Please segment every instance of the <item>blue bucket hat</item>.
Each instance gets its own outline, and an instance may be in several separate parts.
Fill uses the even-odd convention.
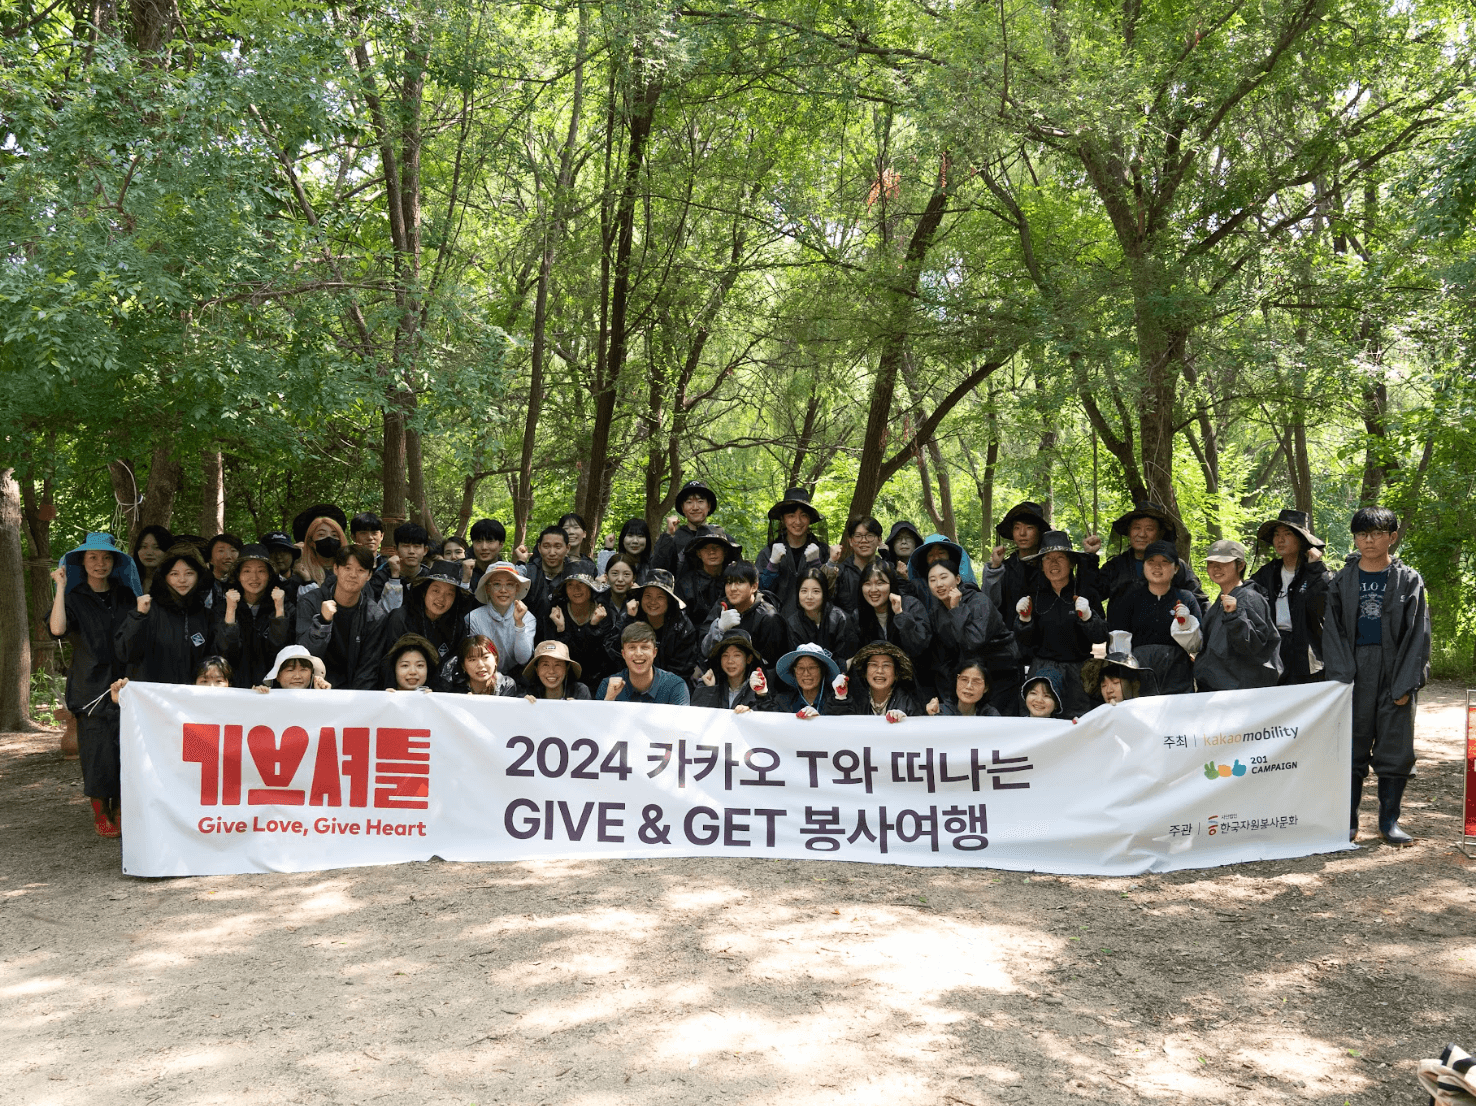
[[[800,658],[808,657],[818,662],[827,670],[829,683],[841,674],[840,667],[829,651],[822,647],[813,643],[805,643],[781,657],[776,666],[776,674],[780,680],[788,686],[797,688],[793,675],[793,667]]]
[[[935,547],[940,546],[948,552],[949,557],[958,567],[959,575],[963,581],[977,585],[970,558],[962,546],[940,534],[929,535],[913,552],[908,560],[908,570],[910,579],[926,582],[928,553]]]
[[[66,592],[70,592],[86,582],[86,575],[82,562],[82,555],[89,551],[105,551],[114,555],[114,563],[109,576],[110,581],[129,588],[135,596],[141,595],[143,590],[134,559],[115,544],[111,534],[104,532],[89,532],[82,544],[63,555],[62,564],[67,570]]]

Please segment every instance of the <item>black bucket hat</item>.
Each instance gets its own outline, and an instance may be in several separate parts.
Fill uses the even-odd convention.
[[[675,579],[671,573],[664,569],[650,569],[644,577],[633,586],[628,594],[630,598],[638,599],[645,588],[654,587],[666,593],[671,601],[675,603],[678,610],[685,610],[685,603],[677,593]]]
[[[292,533],[295,541],[300,542],[305,540],[308,528],[316,518],[325,517],[333,519],[347,535],[349,523],[347,516],[340,508],[331,504],[316,504],[303,510],[294,517],[292,524]]]
[[[1267,545],[1271,544],[1275,529],[1279,526],[1285,527],[1296,533],[1312,548],[1323,549],[1327,543],[1312,532],[1310,513],[1294,510],[1281,510],[1276,519],[1263,522],[1257,530],[1257,542]]]
[[[451,583],[460,591],[470,593],[470,587],[463,579],[461,564],[445,561],[435,561],[425,566],[425,570],[408,583],[411,588],[423,587],[433,582]]]
[[[700,565],[698,552],[702,546],[717,544],[724,549],[724,565],[742,559],[742,545],[733,541],[719,526],[702,525],[683,551],[683,556],[690,565],[696,567]]]
[[[567,584],[576,582],[583,584],[590,589],[592,598],[608,591],[608,585],[600,582],[594,577],[586,573],[571,573],[561,577],[555,582],[553,590],[556,595],[562,595],[566,593]]]
[[[674,498],[674,506],[679,512],[682,503],[693,495],[701,495],[708,501],[709,515],[716,512],[718,508],[718,500],[714,491],[701,480],[689,480],[679,488]]]
[[[1121,516],[1112,523],[1112,531],[1124,537],[1128,537],[1131,524],[1135,519],[1147,517],[1157,520],[1163,532],[1162,536],[1171,542],[1177,538],[1177,522],[1160,503],[1145,500],[1137,502],[1133,509]]]
[[[727,631],[723,635],[708,652],[707,656],[710,662],[709,667],[715,667],[724,650],[730,646],[737,646],[748,656],[752,664],[763,664],[763,658],[758,652],[748,631],[737,626]]]
[[[229,579],[234,587],[238,583],[241,567],[247,562],[253,560],[259,561],[266,565],[271,575],[275,581],[277,573],[271,564],[269,551],[263,544],[246,544],[240,550],[229,575]]]
[[[1037,526],[1042,534],[1050,530],[1050,524],[1045,518],[1040,504],[1030,501],[1024,501],[1011,507],[995,528],[998,536],[1004,541],[1013,541],[1012,529],[1014,522],[1021,521]]]
[[[786,490],[782,499],[769,509],[767,517],[772,521],[780,521],[784,514],[800,508],[805,511],[811,524],[819,523],[823,517],[812,504],[809,493],[802,488],[794,487]]]
[[[1078,564],[1083,554],[1073,547],[1069,534],[1065,531],[1052,530],[1043,532],[1038,549],[1023,560],[1033,563],[1041,561],[1046,554],[1055,552],[1067,554],[1073,564]]]

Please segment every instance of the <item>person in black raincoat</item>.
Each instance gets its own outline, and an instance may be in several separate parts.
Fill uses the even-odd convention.
[[[879,555],[893,566],[904,580],[907,578],[908,565],[912,554],[923,542],[923,536],[916,526],[909,521],[899,520],[893,524]]]
[[[708,668],[691,693],[690,705],[712,709],[730,709],[738,713],[756,710],[767,710],[770,693],[760,656],[747,632],[735,627],[724,634],[708,653]]]
[[[724,598],[723,574],[726,566],[742,558],[742,546],[734,542],[719,528],[703,526],[688,543],[682,557],[682,568],[676,575],[677,591],[689,611],[705,612]]]
[[[911,594],[906,582],[886,561],[877,560],[861,572],[859,586],[861,601],[857,622],[858,642],[887,641],[898,646],[911,656],[923,656],[931,645],[932,631],[927,612],[920,600]]]
[[[1159,541],[1177,543],[1177,523],[1162,505],[1149,501],[1143,501],[1113,522],[1112,533],[1128,540],[1129,547],[1091,572],[1083,572],[1082,586],[1110,608],[1111,601],[1121,596],[1144,578],[1143,564],[1148,546]],[[1188,591],[1203,610],[1208,601],[1200,582],[1188,565],[1180,561],[1171,586],[1176,590]]]
[[[1167,695],[1193,692],[1193,668],[1190,656],[1184,644],[1197,632],[1203,609],[1192,591],[1175,587],[1172,582],[1178,577],[1179,559],[1176,547],[1170,541],[1157,541],[1147,546],[1143,563],[1144,580],[1110,600],[1107,613],[1109,630],[1129,631],[1134,645],[1134,653],[1142,663],[1153,670],[1157,678],[1158,693]]]
[[[854,517],[847,523],[844,534],[845,546],[833,592],[834,603],[854,619],[857,615],[861,606],[860,581],[862,571],[881,555],[882,525],[873,517]]]
[[[269,551],[262,545],[252,544],[243,547],[224,589],[222,601],[215,609],[214,645],[232,666],[232,687],[251,688],[263,683],[266,674],[273,666],[278,652],[293,640],[295,627],[295,607],[288,604],[283,582],[274,570]]]
[[[562,577],[556,586],[548,619],[538,622],[536,641],[555,640],[563,644],[582,672],[581,681],[588,686],[595,686],[618,667],[610,653],[612,640],[618,648],[619,618],[607,603],[608,588],[585,572]]]
[[[921,601],[925,609],[931,612],[938,602],[929,588],[928,571],[932,564],[941,561],[952,561],[958,568],[958,573],[963,581],[976,587],[980,587],[980,581],[974,574],[969,556],[962,546],[941,534],[928,535],[909,559],[907,577],[908,587],[912,594]],[[995,596],[986,589],[985,593],[993,603]]]
[[[828,650],[838,663],[845,664],[859,644],[855,622],[851,616],[832,601],[830,593],[831,581],[826,569],[818,567],[804,569],[798,581],[796,610],[784,614],[791,648],[804,643],[818,644]]]
[[[425,574],[415,577],[410,583],[402,604],[388,615],[385,633],[385,641],[397,641],[406,635],[416,635],[430,642],[436,650],[438,660],[429,682],[434,691],[446,690],[451,673],[457,662],[457,652],[461,641],[469,633],[468,618],[479,605],[463,582],[464,575],[460,563],[436,562],[429,566]]]
[[[214,580],[199,551],[192,545],[181,543],[171,547],[156,571],[152,591],[138,598],[135,610],[125,619],[115,635],[116,657],[128,666],[128,678],[161,683],[190,684],[202,658],[219,650],[213,645],[213,621],[205,599],[211,594]]]
[[[300,593],[297,611],[297,641],[324,662],[326,680],[337,690],[378,690],[383,686],[379,681],[379,663],[387,649],[387,613],[367,590],[373,569],[374,553],[362,547],[352,546],[340,549],[334,559],[335,574],[325,587]]]
[[[789,488],[782,499],[769,510],[769,543],[756,558],[760,588],[775,596],[777,608],[786,615],[795,609],[798,581],[803,568],[823,565],[829,561],[829,545],[824,535],[821,515],[811,504],[809,494],[800,488]]]
[[[1041,585],[1038,562],[1035,558],[1042,536],[1051,529],[1038,502],[1024,501],[1012,507],[996,526],[995,531],[1001,542],[992,548],[989,565],[984,568],[980,586],[996,605],[1008,623],[1012,623],[1019,600],[1035,593]],[[1006,542],[1015,544],[1014,552],[1007,552]]]
[[[1278,556],[1255,571],[1251,579],[1270,600],[1281,643],[1282,685],[1318,682],[1324,679],[1322,639],[1327,589],[1333,574],[1321,556],[1326,543],[1312,532],[1308,513],[1283,509],[1276,519],[1265,521],[1257,531],[1257,544],[1272,547]]]
[[[935,601],[930,617],[932,643],[927,656],[927,671],[919,674],[919,684],[926,687],[924,694],[931,698],[933,689],[940,688],[946,692],[952,684],[955,668],[963,656],[976,656],[988,666],[990,676],[991,702],[997,709],[1012,702],[1021,677],[1019,653],[1014,637],[990,599],[976,587],[960,578],[958,563],[950,560],[932,562],[927,571],[927,583]]]
[[[1092,707],[1080,683],[1081,665],[1092,657],[1092,647],[1107,640],[1108,630],[1105,617],[1094,596],[1082,594],[1076,577],[1083,554],[1073,548],[1068,533],[1048,530],[1038,542],[1035,552],[1026,560],[1036,574],[1034,590],[1019,598],[1014,609],[1016,640],[1029,670],[1048,664],[1062,671],[1061,695],[1063,709],[1068,717],[1079,717]]]
[[[1385,507],[1365,507],[1356,512],[1350,525],[1357,551],[1330,583],[1323,640],[1328,679],[1353,685],[1352,726],[1352,797],[1350,840],[1356,835],[1363,783],[1371,768],[1378,778],[1379,830],[1386,843],[1403,847],[1414,840],[1399,824],[1404,790],[1415,765],[1413,732],[1418,693],[1429,678],[1431,634],[1426,588],[1419,572],[1392,554],[1400,539],[1398,517]]]
[[[165,526],[154,524],[143,527],[135,538],[132,547],[132,555],[143,592],[147,592],[152,584],[154,571],[162,561],[166,551],[176,543],[171,533]]]
[[[848,690],[849,684],[837,662],[825,648],[813,644],[802,644],[779,659],[776,668],[778,686],[764,708],[772,712],[795,714],[800,719],[848,713],[837,708],[836,690],[838,686]]]
[[[836,695],[834,714],[884,717],[890,722],[899,722],[905,718],[923,714],[924,710],[913,682],[914,671],[911,661],[901,649],[887,642],[871,642],[859,648],[850,663],[845,696]]]
[[[523,601],[541,625],[545,622],[554,603],[555,587],[563,577],[581,572],[580,561],[571,557],[567,533],[559,526],[548,526],[540,532],[535,548],[536,556],[526,564],[518,567],[531,584]]]
[[[56,589],[49,617],[49,630],[54,637],[65,640],[72,651],[66,679],[65,704],[77,721],[79,757],[85,795],[91,802],[95,831],[103,837],[117,837],[120,789],[120,759],[119,708],[108,695],[113,682],[124,675],[124,665],[115,652],[115,638],[142,591],[134,560],[117,547],[109,533],[88,533],[83,543],[63,556],[52,576]]]
[[[938,689],[938,694],[926,704],[926,714],[948,717],[1000,717],[1000,712],[989,702],[990,684],[987,663],[975,657],[965,656],[954,666],[954,684],[951,693]]]
[[[689,544],[708,526],[714,526],[707,519],[718,510],[718,499],[714,491],[701,480],[690,480],[683,484],[674,497],[676,511],[682,515],[685,522],[672,533],[661,535],[651,556],[651,567],[667,571],[675,577],[682,565],[682,556]]]
[[[764,659],[766,676],[772,672],[775,664],[788,650],[789,631],[778,611],[760,591],[756,566],[747,561],[735,561],[724,569],[724,598],[709,609],[702,625],[700,649],[709,650],[730,629],[741,628],[748,632],[757,650]]]
[[[635,620],[650,624],[656,636],[657,652],[654,667],[675,674],[691,685],[698,677],[697,670],[701,656],[698,631],[686,614],[684,603],[677,594],[673,575],[663,569],[652,569],[630,594],[625,612],[621,612],[607,641],[606,676],[626,667],[622,652],[621,636],[626,626]]]

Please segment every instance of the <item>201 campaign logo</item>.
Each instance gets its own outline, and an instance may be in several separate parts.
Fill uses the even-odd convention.
[[[1295,770],[1298,766],[1298,761],[1288,761],[1270,762],[1268,757],[1251,757],[1249,768],[1238,759],[1229,765],[1207,762],[1203,769],[1205,777],[1212,780],[1243,776],[1247,774],[1259,774],[1276,771]]]

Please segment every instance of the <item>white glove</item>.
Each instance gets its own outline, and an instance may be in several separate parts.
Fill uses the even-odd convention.
[[[1181,627],[1186,625],[1187,621],[1190,616],[1187,606],[1181,602],[1177,602],[1172,611],[1173,616]]]
[[[820,558],[820,551],[818,545],[811,543],[804,548],[804,556],[806,561],[812,563],[818,562]]]
[[[1200,623],[1198,619],[1189,612],[1181,603],[1176,609],[1176,614],[1170,626],[1171,637],[1189,654],[1197,654],[1203,645]],[[1177,613],[1182,610],[1182,617]]]
[[[776,542],[771,547],[769,551],[769,560],[771,565],[776,565],[783,559],[785,552],[785,545],[780,542]]]
[[[1024,597],[1019,600],[1016,605],[1016,609],[1019,620],[1027,622],[1031,620],[1032,604],[1032,600],[1028,597]]]
[[[1075,601],[1075,610],[1078,616],[1083,620],[1089,620],[1091,616],[1091,610],[1089,602],[1085,597],[1078,596]]]
[[[720,613],[718,620],[719,629],[725,632],[738,626],[741,620],[741,616],[740,612],[732,608],[727,608]]]
[[[832,686],[834,694],[837,699],[846,699],[848,692],[849,682],[848,677],[844,674],[840,674],[832,681]]]

